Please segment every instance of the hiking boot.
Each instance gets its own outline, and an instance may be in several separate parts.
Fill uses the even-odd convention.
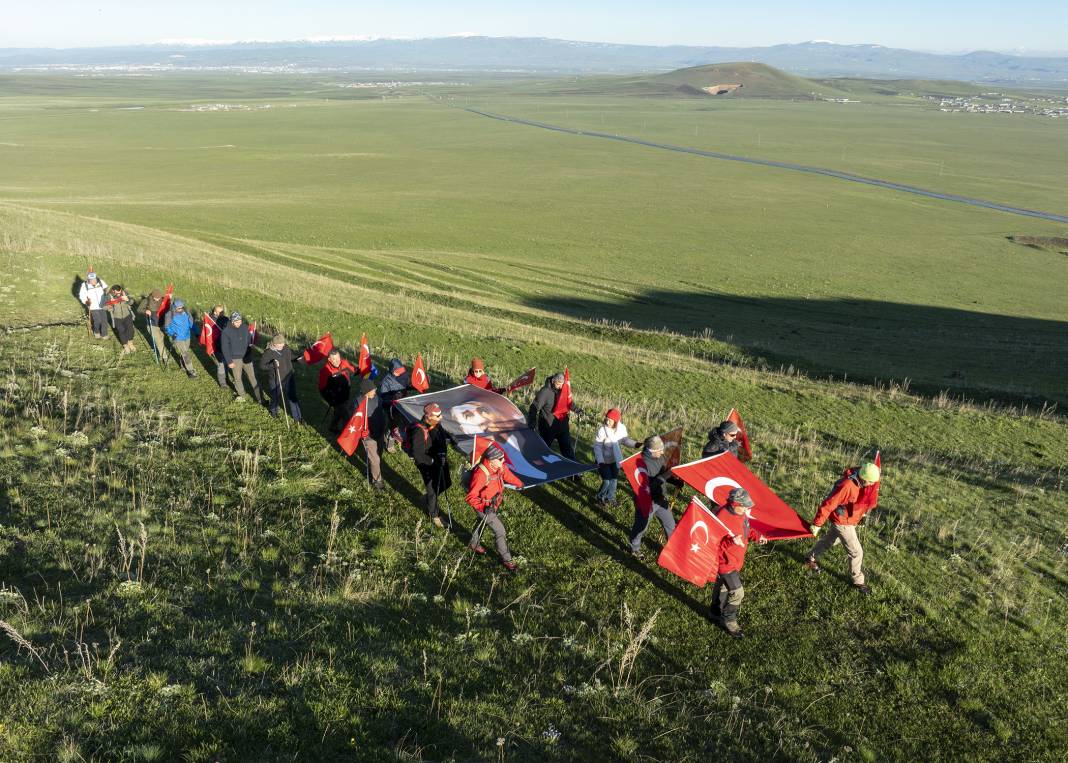
[[[744,638],[745,634],[737,623],[736,621],[724,621],[723,626],[727,633],[736,640]]]
[[[431,521],[436,528],[441,529],[445,529],[445,525],[439,516],[434,516]],[[484,550],[479,553],[484,553]]]
[[[517,571],[518,565],[514,561],[510,560],[502,560],[501,563],[504,568],[508,571],[513,573]]]
[[[385,485],[384,480],[380,479],[371,483],[372,489],[379,492],[385,490]]]
[[[638,550],[628,549],[631,556],[635,559],[641,561],[645,559],[645,553],[640,549]]]
[[[822,569],[816,561],[817,560],[809,558],[811,559],[807,559],[803,566],[807,570],[814,574],[820,574],[822,571]]]
[[[187,369],[186,371],[188,378],[196,378],[197,375],[194,369]]]
[[[867,585],[863,583],[859,583],[852,586],[862,594],[866,596],[871,595],[871,590]]]
[[[472,545],[468,543],[468,548],[473,552],[482,555],[486,554],[486,549],[482,545],[478,544]]]
[[[233,401],[233,402],[238,403],[242,403],[246,402],[246,397],[244,396],[236,396]]]

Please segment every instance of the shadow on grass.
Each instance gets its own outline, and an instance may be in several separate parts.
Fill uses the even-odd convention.
[[[715,339],[735,345],[771,366],[790,365],[809,373],[864,382],[910,379],[912,390],[933,396],[944,390],[1002,402],[1040,404],[1044,402],[1068,404],[1063,380],[1068,373],[1068,322],[1001,315],[959,309],[859,299],[796,299],[773,297],[746,297],[713,291],[700,284],[684,284],[686,290],[651,290],[637,297],[605,300],[560,296],[527,297],[526,305],[574,318],[623,322],[637,329],[695,334],[711,329]]]

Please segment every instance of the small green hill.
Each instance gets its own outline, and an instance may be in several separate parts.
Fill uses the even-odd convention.
[[[696,66],[654,75],[624,76],[593,76],[539,83],[533,86],[533,91],[541,94],[576,95],[617,95],[647,97],[667,97],[808,99],[814,97],[849,97],[848,93],[826,82],[818,82],[794,75],[764,64],[749,62],[735,62]]]

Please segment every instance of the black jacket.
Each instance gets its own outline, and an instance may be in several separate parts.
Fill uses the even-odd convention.
[[[412,455],[417,466],[426,467],[447,463],[447,436],[440,424],[427,432],[428,436],[424,437],[423,431],[427,425],[423,421],[414,426],[411,436]]]
[[[704,446],[702,452],[702,457],[708,457],[725,452],[729,452],[733,455],[737,456],[739,452],[741,444],[740,440],[736,439],[732,442],[728,442],[719,431],[718,428],[709,431],[708,436],[708,440]]]
[[[263,353],[259,363],[259,368],[268,372],[269,380],[268,384],[270,388],[276,387],[280,376],[283,386],[293,372],[294,353],[289,347],[283,346],[279,351],[269,345]],[[278,365],[278,374],[275,373],[275,360]]]
[[[536,394],[531,404],[528,414],[528,423],[533,427],[537,427],[539,431],[546,431],[556,425],[558,419],[552,414],[560,391],[553,387],[552,378],[550,376]]]
[[[388,420],[386,407],[376,394],[376,397],[368,399],[366,409],[368,431],[371,438],[377,440],[383,440],[388,429]],[[355,405],[358,406],[361,398],[357,398]],[[421,436],[417,439],[422,440]]]
[[[243,361],[247,363],[251,353],[251,335],[247,325],[243,320],[240,326],[229,324],[223,329],[221,337],[221,351],[225,362]]]

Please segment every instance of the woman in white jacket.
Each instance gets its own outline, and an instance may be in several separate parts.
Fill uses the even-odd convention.
[[[596,495],[596,501],[602,505],[614,503],[620,465],[623,457],[619,444],[632,448],[637,446],[638,442],[630,437],[626,426],[620,421],[621,415],[618,409],[613,408],[606,412],[603,425],[598,428],[593,445],[594,456],[598,466],[598,472],[602,479],[602,484]]]

